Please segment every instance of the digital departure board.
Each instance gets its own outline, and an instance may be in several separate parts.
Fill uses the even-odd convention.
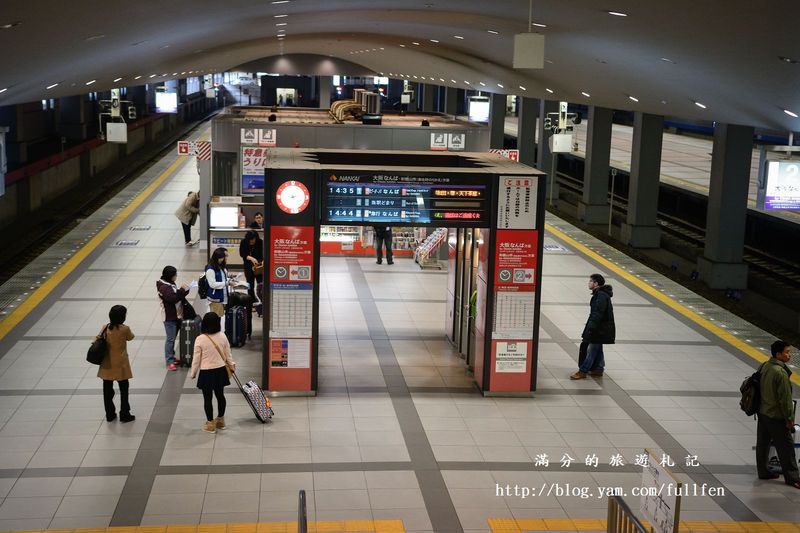
[[[432,224],[444,226],[477,225],[489,222],[489,175],[473,174],[442,175],[400,174],[345,174],[326,172],[324,219],[329,223],[398,224]]]

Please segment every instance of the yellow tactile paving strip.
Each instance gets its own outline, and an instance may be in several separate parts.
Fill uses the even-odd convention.
[[[487,520],[493,533],[515,533],[545,531],[606,531],[606,519],[526,519],[498,518]],[[735,522],[713,521],[680,521],[679,529],[680,533],[696,533],[703,532],[726,533],[730,532],[753,533],[800,532],[800,524],[785,522]],[[644,527],[649,527],[648,523],[643,520]]]
[[[267,523],[188,525],[144,526],[123,527],[50,529],[18,531],[13,533],[297,533],[297,522],[274,522]],[[406,533],[402,520],[343,520],[335,521],[308,522],[307,532],[312,533]]]

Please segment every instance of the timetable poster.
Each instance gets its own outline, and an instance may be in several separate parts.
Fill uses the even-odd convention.
[[[303,226],[271,226],[270,231],[270,338],[311,337],[313,314],[313,294],[314,228]]]

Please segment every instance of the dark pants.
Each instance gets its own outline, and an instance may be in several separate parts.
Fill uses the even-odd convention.
[[[206,416],[208,422],[214,420],[212,398],[216,395],[218,410],[218,417],[224,417],[226,406],[226,400],[224,394],[224,388],[221,387],[216,389],[202,389],[202,392],[204,400],[204,409]]]
[[[180,224],[182,224],[183,234],[184,232],[185,243],[188,243],[192,241],[191,236],[191,226],[183,223]]]
[[[767,477],[770,473],[767,466],[770,444],[774,445],[780,462],[785,482],[789,484],[797,483],[800,479],[794,448],[794,439],[790,429],[786,428],[785,420],[773,418],[758,414],[757,428],[756,458],[758,477]]]
[[[113,400],[115,394],[113,386],[113,380],[103,380],[103,393],[105,410],[107,418],[112,418],[116,413],[116,409]],[[120,397],[121,401],[120,412],[121,415],[126,415],[130,414],[130,407],[128,399],[129,385],[129,381],[127,380],[117,381],[120,391]]]
[[[375,244],[377,259],[380,262],[383,258],[383,249],[385,246],[386,252],[386,258],[389,263],[393,262],[392,241],[392,236],[389,232],[388,235],[384,236],[375,235]]]
[[[603,372],[604,368],[604,359],[603,344],[586,343],[586,355],[582,363],[579,361],[579,370],[583,373],[589,373],[590,371]],[[583,348],[584,343],[581,344],[581,351]]]

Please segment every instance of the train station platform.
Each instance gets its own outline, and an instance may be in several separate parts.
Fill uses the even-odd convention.
[[[661,175],[662,182],[706,196],[708,195],[711,169],[712,140],[710,139],[672,133],[665,131],[663,137]],[[620,124],[613,124],[610,160],[610,166],[629,173],[631,166],[633,127]],[[767,210],[757,209],[756,205],[759,159],[759,149],[753,149],[752,153],[748,199],[749,208],[773,216],[796,223],[800,223],[800,215],[792,211],[782,210]],[[585,158],[587,126],[584,122],[574,127],[574,140],[578,145],[578,149],[570,154],[579,158]],[[506,117],[505,128],[506,135],[516,138],[518,125],[517,117]],[[784,158],[785,154],[770,154],[776,159]]]
[[[767,530],[771,523],[800,523],[800,491],[756,477],[754,463],[755,423],[738,409],[739,384],[766,356],[771,337],[548,213],[545,248],[538,390],[533,398],[485,398],[476,390],[464,364],[444,338],[446,276],[399,257],[391,267],[365,258],[323,257],[320,323],[320,385],[317,397],[274,397],[275,419],[260,425],[235,387],[228,389],[227,431],[204,434],[202,399],[185,369],[170,373],[164,367],[164,334],[154,287],[164,265],[176,265],[181,282],[198,278],[205,262],[204,248],[185,248],[174,211],[187,192],[199,188],[194,160],[168,154],[99,211],[0,289],[0,530],[126,526],[264,523],[259,531],[293,531],[299,489],[308,494],[308,517],[331,531],[602,531],[607,505],[600,488],[619,487],[631,507],[638,510],[638,498],[630,495],[643,476],[635,458],[646,449],[671,456],[676,476],[687,485],[713,487],[725,495],[683,497],[680,518],[711,530]],[[86,350],[114,304],[125,305],[135,339],[128,344],[134,377],[131,382],[132,423],[106,422],[97,370],[85,361]],[[607,346],[605,377],[573,382],[580,334],[588,312],[587,277],[599,271],[613,287],[618,343]],[[260,379],[259,329],[252,340],[233,354],[244,379]],[[548,492],[528,498],[500,493],[500,488],[518,485]],[[563,494],[568,484],[589,496]]]

